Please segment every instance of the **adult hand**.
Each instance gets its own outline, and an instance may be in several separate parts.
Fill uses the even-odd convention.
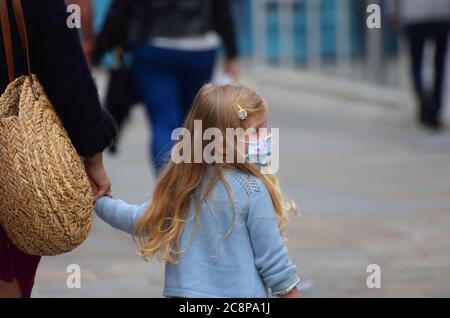
[[[89,65],[89,66],[93,66],[94,63],[93,62],[92,57],[95,46],[95,41],[92,39],[84,39],[82,43],[82,47],[87,61]]]
[[[91,185],[94,196],[94,203],[100,198],[106,195],[110,192],[111,188],[111,182],[106,172],[103,164],[103,160],[102,153],[98,153],[91,157],[86,157],[84,161],[85,168]]]
[[[395,30],[398,30],[400,27],[400,18],[396,15],[394,15],[390,17],[388,21],[391,28]]]
[[[237,80],[237,79],[239,75],[239,69],[238,60],[236,59],[227,59],[224,61],[224,65],[225,73],[229,75],[233,80]]]

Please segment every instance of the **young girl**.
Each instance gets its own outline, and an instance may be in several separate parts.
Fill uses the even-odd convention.
[[[294,208],[294,204],[283,198],[275,176],[260,173],[261,165],[267,165],[267,159],[271,149],[271,136],[266,134],[262,137],[257,133],[253,135],[244,135],[237,140],[224,137],[224,146],[214,155],[219,156],[235,149],[233,155],[246,157],[234,164],[226,160],[209,163],[170,162],[160,176],[151,201],[138,206],[108,197],[101,198],[96,205],[96,212],[102,219],[116,228],[135,235],[141,244],[140,255],[145,259],[154,257],[166,261],[164,295],[168,297],[235,297],[246,298],[267,297],[269,288],[274,296],[287,297],[299,297],[297,286],[299,279],[296,267],[290,259],[282,238],[283,231],[287,224],[287,213]],[[202,138],[204,132],[209,128],[219,129],[223,136],[227,136],[226,128],[266,128],[267,106],[264,100],[252,90],[241,86],[231,85],[222,86],[207,84],[198,93],[183,127],[195,138]],[[195,121],[202,122],[202,132],[194,133]],[[200,142],[202,153],[209,143],[202,140]],[[194,144],[191,153],[186,157],[193,158]],[[264,151],[256,145],[265,144]]]

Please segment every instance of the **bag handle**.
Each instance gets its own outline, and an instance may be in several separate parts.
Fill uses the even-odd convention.
[[[14,79],[14,73],[15,73],[14,69],[13,50],[12,45],[10,25],[9,17],[7,4],[6,0],[0,0],[0,18],[2,33],[3,44],[5,52],[5,55],[8,73],[9,82],[12,82]]]
[[[14,13],[19,36],[26,61],[28,74],[33,94],[36,99],[38,99],[38,95],[35,89],[31,68],[29,49],[26,27],[22,4],[21,0],[12,0],[13,8]],[[0,13],[2,29],[2,33],[8,70],[8,76],[11,83],[14,79],[15,74],[14,69],[13,49],[11,35],[11,26],[8,13],[8,8],[6,0],[0,0]]]

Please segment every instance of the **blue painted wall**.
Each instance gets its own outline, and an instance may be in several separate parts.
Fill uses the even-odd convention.
[[[307,46],[307,20],[306,15],[307,9],[306,0],[297,0],[293,7],[293,21],[294,27],[293,38],[293,42],[294,58],[295,62],[299,64],[303,64],[307,62],[308,57]]]
[[[234,23],[237,36],[237,41],[239,49],[241,55],[247,56],[251,55],[253,50],[252,22],[252,15],[251,0],[232,0],[232,12],[234,19]]]
[[[336,38],[337,23],[336,16],[336,5],[335,0],[322,0],[320,6],[320,13],[321,35],[321,54],[322,58],[327,59],[333,59],[336,55],[336,47],[337,49]]]
[[[277,1],[269,1],[266,6],[266,19],[267,23],[266,28],[266,41],[267,45],[266,50],[267,59],[269,63],[275,63],[279,61],[280,55],[280,39],[279,28],[278,13],[279,7]]]

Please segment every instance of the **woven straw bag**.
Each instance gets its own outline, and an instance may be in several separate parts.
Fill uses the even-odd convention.
[[[28,65],[29,74],[13,80],[14,72],[10,27],[6,0],[0,0],[1,22],[10,83],[0,98],[0,224],[12,242],[26,253],[34,255],[56,255],[71,251],[85,240],[91,228],[93,208],[93,195],[84,167],[71,142],[66,131],[46,95],[36,76],[31,74],[26,31],[21,0],[13,0],[13,8],[22,45]]]

